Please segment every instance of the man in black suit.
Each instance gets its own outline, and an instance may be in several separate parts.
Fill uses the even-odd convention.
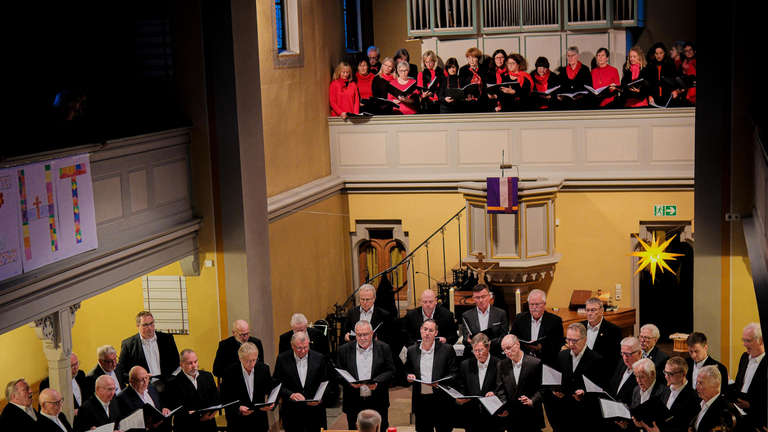
[[[195,411],[219,404],[219,395],[213,376],[210,372],[199,370],[197,353],[190,349],[183,349],[180,356],[180,363],[181,371],[168,382],[166,394],[169,405],[174,407],[183,406],[174,416],[173,422],[175,431],[215,432],[217,428],[215,419],[216,411],[201,413]]]
[[[373,409],[381,415],[381,429],[385,431],[388,427],[389,390],[395,370],[390,349],[386,343],[379,341],[373,341],[372,325],[366,321],[360,321],[355,325],[356,340],[339,347],[337,367],[347,371],[358,381],[371,381],[361,384],[344,382],[343,412],[347,415],[348,429],[355,429],[358,413],[365,409]]]
[[[483,284],[478,284],[473,289],[472,297],[475,303],[476,307],[466,311],[462,315],[462,324],[465,348],[464,357],[469,359],[471,348],[469,342],[473,336],[481,332],[487,335],[491,341],[491,352],[501,352],[500,343],[501,338],[507,334],[509,330],[509,324],[506,311],[500,308],[491,305],[491,296],[489,288]]]
[[[115,384],[116,392],[119,395],[126,382],[116,369],[117,363],[117,353],[114,347],[110,345],[105,345],[97,348],[97,364],[91,372],[87,375],[86,386],[90,395],[92,395],[96,380],[103,375],[111,376]]]
[[[632,396],[637,385],[637,381],[634,375],[633,364],[642,358],[642,354],[641,345],[638,339],[634,337],[627,337],[622,340],[620,344],[620,353],[623,361],[617,366],[608,382],[608,385],[605,390],[616,400],[628,405],[632,403]]]
[[[74,408],[76,415],[78,409],[84,400],[90,397],[93,389],[93,385],[88,385],[88,381],[84,372],[79,369],[79,360],[76,354],[72,352],[70,360]],[[50,387],[49,378],[48,376],[41,381],[39,388],[40,392]]]
[[[37,427],[36,432],[72,432],[72,428],[66,417],[61,411],[63,400],[59,392],[50,388],[46,388],[41,391],[39,396],[40,410],[38,417]]]
[[[653,324],[645,324],[640,329],[640,334],[638,338],[640,342],[643,353],[642,354],[643,358],[650,358],[654,363],[657,373],[657,379],[662,383],[664,379],[663,372],[666,362],[670,358],[667,354],[659,349],[656,345],[660,337],[660,332],[657,326]]]
[[[657,409],[661,404],[661,397],[666,391],[666,386],[661,382],[656,380],[657,374],[652,360],[645,358],[639,360],[633,364],[633,371],[637,384],[633,392],[631,401],[629,408],[636,408],[643,404],[650,408],[643,415],[656,416],[660,421],[665,420],[667,416],[659,412],[664,410]],[[631,422],[622,422],[629,426]],[[649,420],[648,423],[654,423]],[[636,426],[640,426],[637,422]]]
[[[538,358],[545,364],[555,368],[557,361],[557,354],[564,344],[563,325],[562,320],[559,316],[546,311],[546,292],[535,288],[527,295],[527,302],[530,312],[522,312],[516,316],[511,325],[510,333],[516,335],[521,341],[541,341],[537,343],[521,345],[525,353]]]
[[[761,328],[758,323],[750,323],[744,329],[742,335],[742,341],[746,351],[741,356],[735,381],[729,388],[729,399],[747,413],[746,420],[753,428],[765,427],[768,423],[766,417],[768,413],[766,406],[768,402],[768,362],[765,358],[765,351]]]
[[[562,375],[560,387],[552,392],[556,399],[557,403],[552,404],[553,412],[547,414],[554,431],[582,431],[588,429],[588,425],[598,424],[600,420],[596,417],[597,413],[586,409],[584,377],[586,377],[599,386],[603,386],[604,365],[602,356],[586,346],[586,329],[582,323],[572,323],[566,331],[566,342],[569,349],[561,351],[558,355],[558,368]]]
[[[507,421],[507,430],[532,431],[540,432],[544,425],[544,418],[542,408],[542,393],[541,389],[542,375],[542,360],[526,354],[522,351],[517,336],[513,335],[506,335],[502,340],[502,348],[506,358],[500,361],[498,368],[497,383],[495,394],[505,403],[504,411],[500,415]]]
[[[17,431],[29,431],[35,429],[37,422],[37,415],[32,407],[32,393],[27,382],[22,378],[8,383],[5,392],[6,399],[8,403],[0,415],[0,430]]]
[[[164,415],[168,415],[171,411],[162,405],[159,393],[150,382],[150,375],[142,366],[134,366],[129,372],[129,386],[116,397],[118,404],[118,408],[123,416],[128,416],[147,405],[151,406]],[[147,428],[151,430],[157,430],[170,431],[170,419],[166,421],[158,416],[145,414],[144,417]]]
[[[119,425],[119,420],[122,418],[117,401],[114,397],[116,388],[114,381],[110,376],[102,375],[96,379],[94,393],[89,399],[84,402],[74,420],[73,428],[75,432],[81,432],[113,422],[116,431]]]
[[[437,384],[426,384],[414,381],[418,379],[427,383],[433,382],[446,377],[456,377],[457,372],[456,357],[453,348],[436,340],[438,332],[436,323],[429,319],[424,321],[420,329],[421,343],[408,347],[405,368],[408,383],[412,383],[412,411],[415,416],[415,427],[417,431],[452,431],[451,418],[447,411],[453,403],[448,395],[441,390],[437,388]],[[452,378],[441,383],[451,385]]]
[[[484,396],[495,391],[497,379],[497,369],[499,361],[496,357],[490,355],[490,341],[485,334],[479,333],[473,337],[471,344],[473,356],[462,361],[459,366],[459,375],[456,380],[456,387],[462,394],[470,396]],[[458,426],[463,427],[469,432],[494,431],[503,430],[500,419],[491,415],[476,399],[463,398],[455,401],[461,406],[457,412],[460,418]]]
[[[619,362],[619,347],[622,336],[620,328],[604,319],[604,309],[602,301],[596,297],[591,297],[586,302],[586,310],[587,320],[581,322],[587,330],[587,347],[601,356],[608,370],[612,370]]]
[[[701,368],[698,374],[696,389],[701,401],[701,407],[697,415],[693,420],[691,428],[694,432],[709,432],[718,427],[722,427],[725,420],[731,417],[728,411],[728,404],[724,394],[720,393],[721,385],[721,377],[719,369],[716,365],[709,365]]]
[[[687,342],[689,355],[688,361],[688,373],[687,378],[693,387],[697,389],[697,377],[701,369],[706,366],[716,366],[722,378],[721,383],[720,393],[726,395],[727,389],[728,373],[726,367],[716,360],[709,356],[707,338],[703,333],[695,332],[688,336]]]
[[[323,355],[309,349],[309,336],[303,332],[298,332],[293,335],[291,343],[292,350],[280,353],[277,358],[273,375],[273,380],[281,384],[280,394],[282,401],[280,414],[285,432],[315,432],[327,427],[326,413],[321,401],[306,402],[314,397],[321,383],[328,381],[327,361]]]
[[[389,344],[392,330],[392,318],[386,310],[374,306],[376,295],[376,290],[374,286],[370,284],[364,284],[359,288],[358,293],[359,307],[352,308],[347,315],[343,326],[344,340],[348,342],[355,337],[349,332],[352,332],[356,323],[361,320],[365,320],[370,322],[375,332],[375,338],[383,341]]]
[[[252,404],[264,404],[273,387],[272,380],[268,365],[258,360],[260,352],[257,346],[250,342],[244,342],[237,351],[239,362],[231,366],[223,376],[221,387],[221,397],[224,402],[237,400],[241,402],[230,406],[225,409],[227,424],[227,431],[232,432],[242,432],[246,431],[259,432],[265,432],[269,430],[269,426],[266,412],[274,408],[274,404],[263,406],[256,408]]]
[[[456,323],[452,312],[446,308],[438,304],[435,292],[430,289],[423,291],[420,297],[420,302],[421,306],[407,312],[404,318],[404,329],[406,346],[410,346],[416,343],[420,338],[420,328],[425,319],[432,319],[437,323],[440,335],[437,339],[442,343],[446,343],[450,345],[455,344],[458,339],[458,335]]]
[[[234,365],[239,364],[238,355],[238,351],[242,344],[249,342],[254,344],[258,349],[258,362],[264,362],[262,342],[257,338],[250,335],[249,323],[243,320],[236,320],[232,325],[232,336],[229,337],[219,342],[212,369],[213,374],[220,378]]]
[[[697,394],[685,377],[688,369],[686,361],[681,356],[674,356],[667,361],[663,373],[666,379],[667,386],[667,390],[661,394],[661,401],[666,407],[669,413],[665,422],[661,424],[654,424],[654,422],[649,425],[644,422],[640,422],[640,426],[647,430],[651,430],[655,427],[664,432],[687,432],[689,426],[698,413],[700,408]]]
[[[310,349],[319,352],[325,356],[329,356],[329,341],[323,331],[313,327],[309,327],[307,317],[301,313],[296,313],[291,316],[290,324],[291,330],[280,335],[278,353],[280,353],[291,349],[290,341],[294,333],[302,331],[308,334],[310,341]]]
[[[155,323],[153,315],[147,311],[140,311],[136,317],[136,322],[138,333],[122,341],[121,350],[117,369],[122,378],[123,382],[127,381],[129,370],[134,366],[141,366],[149,372],[158,390],[162,393],[167,382],[178,368],[179,353],[173,335],[155,330]]]

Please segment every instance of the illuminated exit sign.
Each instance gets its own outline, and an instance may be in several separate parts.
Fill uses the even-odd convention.
[[[653,211],[655,216],[677,216],[677,205],[654,205]]]

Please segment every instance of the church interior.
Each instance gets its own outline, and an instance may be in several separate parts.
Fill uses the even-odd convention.
[[[714,9],[694,1],[642,0],[633,24],[538,31],[447,33],[414,31],[412,7],[419,1],[365,0],[352,1],[260,0],[251,1],[167,0],[114,7],[54,6],[31,27],[47,40],[31,78],[41,83],[29,97],[44,100],[69,86],[90,91],[79,126],[52,122],[43,128],[24,128],[30,144],[3,144],[0,170],[77,155],[89,155],[97,247],[0,280],[0,383],[24,377],[34,390],[45,377],[66,381],[70,353],[77,353],[83,372],[95,368],[97,347],[114,345],[136,332],[135,313],[152,309],[179,346],[196,350],[201,369],[211,370],[218,342],[232,335],[232,321],[244,319],[263,344],[265,362],[274,363],[279,338],[297,312],[328,333],[332,350],[342,343],[335,336],[359,286],[369,282],[390,295],[400,316],[417,305],[423,290],[434,289],[443,305],[458,314],[472,306],[472,285],[482,280],[492,288],[495,304],[513,314],[527,308],[526,293],[539,288],[547,293],[547,308],[567,322],[585,319],[583,312],[569,306],[598,295],[625,335],[638,334],[640,325],[654,322],[661,330],[660,347],[673,352],[675,333],[703,332],[709,339],[710,352],[734,375],[743,349],[740,335],[749,322],[768,323],[768,147],[760,102],[766,90],[759,81],[758,14],[744,3],[725,3]],[[586,63],[601,45],[611,47],[611,64],[620,68],[631,45],[694,39],[702,65],[702,91],[695,107],[395,116],[350,121],[328,116],[328,87],[335,64],[350,53],[376,44],[384,56],[406,47],[419,67],[422,52],[433,49],[439,58],[458,57],[471,45],[487,53],[502,45],[533,60],[541,51],[562,63],[567,47],[579,44]],[[515,214],[487,214],[486,177],[519,176],[519,211]],[[632,254],[657,239],[678,255],[652,277]],[[282,29],[276,23],[276,10],[286,14]],[[41,119],[40,108],[19,105]],[[71,414],[72,400],[66,399],[64,412]]]

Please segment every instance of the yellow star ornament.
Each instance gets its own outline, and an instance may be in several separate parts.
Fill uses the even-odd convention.
[[[636,274],[650,265],[649,270],[652,277],[652,283],[655,283],[655,274],[657,266],[663,274],[665,268],[675,275],[674,271],[666,264],[665,260],[676,260],[676,256],[683,256],[684,254],[664,252],[666,248],[675,237],[674,236],[659,245],[654,233],[651,244],[649,245],[641,239],[635,234],[634,234],[644,249],[643,251],[634,252],[630,255],[640,257],[638,268],[635,273]]]

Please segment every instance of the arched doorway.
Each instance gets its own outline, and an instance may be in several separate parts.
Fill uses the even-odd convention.
[[[361,243],[358,249],[358,266],[359,284],[365,283],[369,277],[375,275],[384,270],[392,266],[400,263],[407,253],[405,247],[399,240],[391,238],[393,230],[389,230],[388,234],[376,232],[378,230],[371,230],[370,235],[370,239]],[[400,266],[388,276],[394,291],[398,293],[398,300],[407,300],[407,272],[404,266]],[[381,281],[380,277],[368,282],[378,287]],[[377,238],[382,236],[390,238]]]

